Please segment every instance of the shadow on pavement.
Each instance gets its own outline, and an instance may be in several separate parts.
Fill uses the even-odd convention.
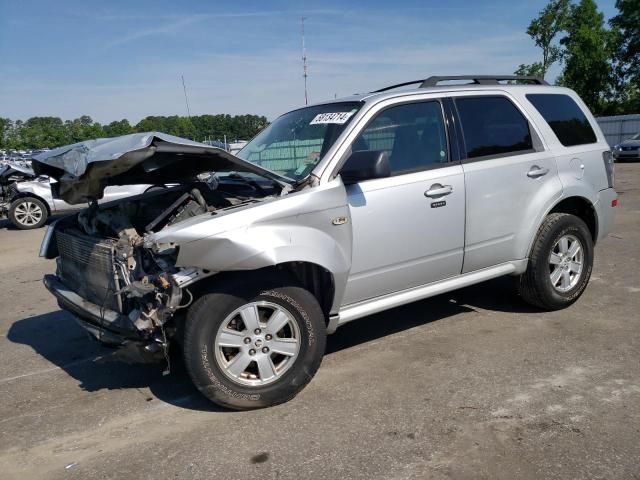
[[[501,312],[524,313],[537,313],[541,311],[526,304],[516,295],[513,277],[504,277],[399,307],[348,323],[338,329],[336,333],[328,338],[326,354],[329,354],[389,335],[423,325],[461,313],[473,311],[478,309]]]
[[[63,311],[57,311],[16,321],[9,329],[7,337],[11,342],[29,345],[36,352],[77,380],[81,389],[88,391],[95,391],[103,389],[125,389],[148,388],[157,399],[183,408],[199,410],[216,411],[217,407],[203,398],[189,380],[178,351],[171,353],[171,375],[163,376],[164,363],[152,364],[132,364],[110,359],[115,350],[103,346],[89,338],[88,334],[78,325],[71,315]]]
[[[171,375],[162,376],[163,364],[130,364],[109,359],[115,350],[106,348],[91,340],[85,332],[67,312],[57,311],[16,321],[10,328],[7,337],[11,342],[29,345],[36,352],[77,380],[82,390],[123,389],[148,388],[157,399],[182,408],[204,411],[224,411],[204,398],[191,383],[177,348],[171,354]],[[462,313],[473,311],[477,308],[502,312],[531,313],[538,311],[527,306],[513,294],[512,279],[502,278],[447,294],[400,307],[346,324],[328,338],[326,354],[330,354],[395,333],[418,327]]]
[[[13,231],[19,231],[20,229],[13,225],[13,223],[9,220],[5,218],[4,219],[0,219],[0,229],[5,229]],[[48,217],[45,223],[45,226],[41,227],[41,229],[44,229],[46,225],[48,225],[53,221],[61,217],[58,215],[53,215]]]

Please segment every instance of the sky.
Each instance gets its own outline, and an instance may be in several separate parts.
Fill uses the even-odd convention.
[[[134,124],[147,115],[187,115],[181,76],[185,79],[191,114],[260,114],[271,120],[279,114],[304,104],[301,51],[301,16],[305,17],[309,102],[320,101],[439,74],[512,73],[519,64],[537,62],[542,55],[525,32],[530,20],[543,8],[547,1],[507,0],[335,1],[291,1],[67,0],[0,0],[0,116],[23,120],[33,116],[57,116],[68,120],[85,114],[102,123],[126,118]],[[597,1],[606,18],[615,14],[614,0]],[[550,72],[552,78],[559,72],[557,67]]]

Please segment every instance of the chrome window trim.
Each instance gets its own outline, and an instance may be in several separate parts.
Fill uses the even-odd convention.
[[[427,92],[409,92],[402,94],[397,93],[392,96],[373,96],[362,98],[365,104],[360,110],[349,126],[341,135],[312,172],[312,175],[319,179],[320,184],[327,183],[337,177],[337,172],[345,159],[345,153],[361,131],[378,112],[387,107],[403,103],[437,99],[441,101],[445,98],[454,99],[461,96],[494,96],[498,95],[507,97],[515,106],[530,124],[531,130],[536,136],[532,140],[537,153],[549,150],[545,138],[540,133],[540,128],[533,120],[529,112],[518,98],[505,89],[495,88],[489,89],[485,87],[461,91],[451,90],[442,90]],[[451,137],[447,127],[447,135],[450,140]],[[449,140],[449,147],[451,155],[451,145]]]

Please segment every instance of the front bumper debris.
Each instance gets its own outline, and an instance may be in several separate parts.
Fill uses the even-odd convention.
[[[113,310],[99,306],[81,297],[69,288],[55,275],[48,274],[44,277],[43,282],[45,286],[56,298],[60,307],[72,314],[80,326],[84,328],[92,338],[107,346],[121,348],[124,354],[123,359],[138,362],[156,362],[165,358],[160,338],[145,338],[136,328],[128,317]]]

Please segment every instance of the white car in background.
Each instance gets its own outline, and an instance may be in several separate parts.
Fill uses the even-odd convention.
[[[85,207],[85,205],[71,205],[62,200],[53,198],[51,185],[56,181],[46,176],[38,176],[29,168],[15,164],[8,164],[0,167],[0,219],[7,217],[16,228],[24,230],[40,228],[44,226],[49,216],[56,214],[77,211]],[[143,193],[155,187],[151,185],[127,185],[106,187],[103,197],[99,203],[115,200]]]

